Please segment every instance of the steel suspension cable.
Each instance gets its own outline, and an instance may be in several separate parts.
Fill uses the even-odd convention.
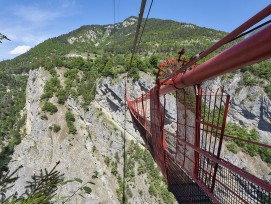
[[[260,28],[270,23],[271,23],[271,20],[266,21],[265,23],[259,24],[261,25],[254,27],[256,28],[253,28],[245,32],[234,38],[228,42],[226,43],[229,43],[242,37]]]
[[[145,20],[141,34],[139,39],[138,44],[136,48],[136,53],[138,49],[139,47],[140,42],[141,44],[142,37],[145,30],[146,23],[147,23],[150,12],[153,4],[153,0],[152,0],[148,11],[147,16]]]
[[[134,40],[132,50],[132,54],[128,68],[129,70],[131,67],[131,66],[134,56],[136,49],[138,38],[140,30],[141,25],[144,12],[146,3],[146,0],[142,0],[141,5],[140,11],[138,19],[138,23],[137,26]]]
[[[125,188],[126,178],[126,128],[127,116],[126,118],[127,112],[127,90],[127,81],[126,79],[125,90],[125,94],[124,99],[125,103],[124,108],[124,125],[123,144],[123,187],[122,192],[123,190],[122,197],[122,203],[124,204],[126,203],[125,196],[126,186]],[[146,3],[146,0],[142,0],[140,10],[137,27],[136,30],[134,41],[133,43],[132,54],[129,65],[126,69],[126,78],[127,80],[128,70],[130,69],[134,56],[136,49],[137,42],[139,33],[140,31],[140,27],[141,25],[144,12]]]
[[[118,0],[118,4],[117,7],[118,11],[117,16],[117,20],[119,23],[119,12],[120,4],[120,0]]]
[[[124,126],[123,143],[123,181],[122,198],[122,204],[125,204],[125,190],[127,189],[125,189],[126,173],[126,125],[127,117],[126,119],[127,111],[127,102],[126,97],[127,99],[126,92],[127,94],[126,90],[127,86],[125,83],[125,89],[124,102],[125,100],[124,109]],[[127,81],[126,82],[127,84]]]
[[[252,26],[259,22],[263,19],[270,15],[271,5],[270,3],[268,6],[252,17],[234,30],[219,41],[217,42],[206,50],[205,50],[192,58],[188,63],[184,65],[183,69],[185,69],[191,66],[201,59],[205,57],[211,53],[224,45],[234,38],[239,35],[243,32],[248,29]],[[173,73],[161,82],[163,84],[169,80],[173,77],[178,75],[178,74],[183,70],[181,69]]]
[[[126,103],[126,87],[125,90],[125,94],[124,99],[125,103],[124,110],[124,125],[123,130],[124,128],[123,139],[123,175],[122,198],[122,203],[124,204],[126,203],[125,198],[125,194],[126,188],[125,190],[126,170],[126,150],[125,145],[126,147],[126,141],[125,137],[126,133],[126,116],[127,112]],[[113,50],[115,50],[116,36],[116,2],[117,1],[113,0],[113,12],[114,16],[113,33]],[[118,2],[118,19],[119,17],[119,8],[120,0]],[[114,54],[113,56],[113,66],[114,64]]]

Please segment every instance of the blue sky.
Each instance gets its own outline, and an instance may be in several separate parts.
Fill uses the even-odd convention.
[[[115,21],[120,22],[130,16],[138,16],[141,0],[6,0],[1,1],[0,24],[0,33],[4,34],[9,37],[12,41],[4,41],[0,46],[0,60],[13,58],[49,38],[64,34],[78,28],[83,25],[100,24],[110,24],[114,22],[114,11],[113,6],[115,1]],[[246,20],[254,15],[269,4],[270,0],[175,0],[154,0],[150,16],[154,18],[169,19],[181,22],[192,23],[201,26],[230,32]],[[145,13],[146,14],[151,0],[148,0]],[[270,17],[266,19],[270,20]]]

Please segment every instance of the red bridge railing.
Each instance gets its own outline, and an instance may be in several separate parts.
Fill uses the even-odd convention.
[[[245,30],[254,23],[259,21],[271,13],[271,5],[249,20],[227,36],[196,58],[192,58],[188,63],[181,59],[175,60],[164,60],[157,75],[156,85],[148,92],[137,99],[131,100],[126,84],[126,98],[128,106],[134,120],[142,134],[146,146],[152,154],[156,162],[167,181],[169,189],[180,203],[271,203],[271,184],[258,178],[221,158],[221,153],[223,146],[224,137],[238,140],[238,138],[224,134],[230,98],[222,89],[213,90],[203,89],[200,84],[206,80],[237,69],[245,65],[251,64],[271,57],[271,24],[260,31],[210,59],[198,67],[192,66],[197,60],[205,56]],[[251,141],[242,141],[269,148],[270,146]],[[175,114],[168,114],[168,106],[175,107]],[[168,97],[174,97],[177,102],[167,104]],[[159,79],[162,73],[165,79]],[[173,96],[167,93],[174,93]]]
[[[132,101],[128,100],[128,106],[134,120],[141,131],[146,146],[152,154],[156,162],[167,181],[170,191],[172,191],[180,203],[271,203],[271,185],[264,181],[231,164],[220,157],[224,136],[224,132],[228,107],[230,97],[223,92],[225,91],[218,89],[214,94],[212,91],[204,90],[199,86],[185,88],[175,91],[176,104],[170,104],[170,106],[176,106],[176,115],[169,119],[167,117],[166,102],[167,96],[159,96],[159,89],[155,88],[151,89],[149,104],[142,99],[141,101]],[[167,128],[165,120],[170,120],[174,128]]]

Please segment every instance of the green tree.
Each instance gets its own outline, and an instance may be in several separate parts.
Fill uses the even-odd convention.
[[[53,125],[48,128],[52,130],[56,133],[59,132],[61,128],[59,125],[55,124],[53,124]]]
[[[65,116],[67,122],[68,121],[75,122],[75,118],[73,113],[70,111],[68,111]]]
[[[68,62],[66,64],[67,67],[71,69],[77,69],[81,70],[84,69],[85,62],[83,58],[81,57],[78,57],[74,58]]]
[[[59,104],[64,104],[68,96],[67,95],[67,91],[66,90],[61,88],[61,89],[58,90],[56,94],[58,101]]]
[[[46,101],[43,106],[42,109],[42,111],[46,111],[51,113],[52,114],[58,111],[57,107],[53,104],[50,102]]]
[[[150,65],[154,68],[156,68],[158,64],[158,57],[154,55],[152,55],[149,59],[149,61]]]
[[[15,171],[11,172],[9,171],[0,177],[0,202],[3,203],[16,204],[14,203],[23,204],[37,204],[35,203],[44,204],[55,203],[59,201],[63,204],[70,200],[70,199],[76,195],[79,195],[85,197],[81,194],[89,194],[93,191],[89,186],[89,184],[96,184],[90,181],[85,183],[79,178],[65,180],[64,175],[57,170],[56,169],[60,162],[57,162],[55,166],[49,171],[46,169],[44,170],[40,170],[40,172],[31,176],[31,180],[26,182],[28,184],[24,188],[24,193],[18,197],[17,192],[8,197],[6,195],[7,190],[12,187],[17,180],[19,176],[15,176],[22,167],[23,166],[19,166]],[[60,191],[57,196],[57,190],[60,189],[67,184],[72,182],[80,185],[77,190],[75,190],[72,194],[64,196],[60,196]],[[93,174],[92,179],[97,177],[97,175]]]
[[[77,130],[75,126],[74,127],[75,118],[71,111],[67,111],[65,116],[67,124],[69,131],[70,134],[76,134],[77,132]]]

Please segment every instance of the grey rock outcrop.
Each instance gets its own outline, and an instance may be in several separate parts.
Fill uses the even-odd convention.
[[[224,87],[226,93],[231,96],[230,105],[227,121],[233,122],[246,127],[248,130],[255,129],[258,131],[261,141],[271,144],[271,111],[270,109],[271,105],[271,101],[265,93],[263,88],[259,86],[246,86],[242,85],[242,77],[241,73],[233,75],[233,78],[222,80],[220,76],[213,80],[207,81],[204,83],[204,87],[208,87],[210,89],[215,90],[220,87]]]
[[[58,111],[52,115],[42,112],[41,108],[43,103],[40,99],[46,81],[50,78],[50,74],[42,68],[30,72],[27,87],[26,111],[27,115],[26,130],[27,134],[22,140],[21,144],[15,147],[15,151],[12,158],[13,161],[9,164],[11,170],[22,164],[23,168],[18,172],[19,179],[9,193],[17,191],[19,195],[23,193],[26,182],[35,173],[44,168],[51,169],[60,160],[60,164],[56,169],[65,174],[65,178],[72,179],[76,177],[81,178],[84,182],[91,181],[96,184],[91,186],[93,192],[83,198],[80,196],[74,196],[68,203],[119,203],[116,190],[120,187],[116,176],[112,175],[111,169],[105,162],[107,157],[111,163],[116,161],[116,154],[120,155],[120,160],[117,164],[119,176],[122,177],[123,162],[121,156],[123,152],[124,99],[125,93],[125,83],[124,76],[119,77],[118,79],[104,78],[97,80],[97,92],[94,100],[89,106],[87,112],[81,107],[79,101],[69,97],[65,105],[58,105],[55,96],[49,101],[57,105]],[[129,201],[133,203],[156,203],[155,198],[148,193],[148,177],[144,175],[135,175],[135,182],[134,187],[131,187],[133,196]],[[143,142],[136,129],[134,129],[129,112],[127,110],[127,131],[126,136],[128,140],[137,140]],[[78,133],[74,135],[68,133],[68,128],[65,119],[65,115],[68,109],[75,115],[75,125]],[[69,183],[62,188],[57,192],[60,196],[70,195],[81,186],[76,183]],[[143,87],[151,87],[151,81],[146,74],[142,80],[133,85],[133,89],[137,92]],[[61,130],[57,133],[53,132],[49,127],[54,124],[61,125]],[[41,116],[46,114],[49,120],[44,120]],[[96,180],[91,177],[95,174],[99,175]],[[139,191],[144,192],[144,196],[139,195]]]
[[[266,143],[271,144],[271,125],[270,108],[271,102],[264,91],[262,87],[258,86],[246,86],[242,85],[242,77],[241,73],[233,75],[233,78],[222,80],[220,76],[214,79],[204,82],[203,87],[208,89],[213,90],[224,87],[225,92],[231,96],[230,105],[227,120],[227,122],[231,122],[243,126],[249,130],[256,129],[259,134],[259,141]],[[251,156],[242,152],[235,154],[227,150],[226,143],[228,142],[224,142],[222,154],[221,157],[235,165],[258,177],[271,182],[271,170],[269,166],[264,162],[263,162],[259,156]]]
[[[96,83],[96,93],[95,100],[90,103],[87,112],[80,106],[80,99],[69,98],[64,105],[58,105],[58,112],[52,115],[46,113],[48,120],[44,120],[41,116],[45,114],[41,109],[43,103],[40,99],[46,81],[50,79],[50,74],[42,68],[30,72],[27,87],[26,105],[25,110],[27,117],[25,129],[27,134],[16,148],[10,166],[11,171],[23,163],[23,167],[18,174],[20,178],[13,188],[11,192],[23,193],[26,182],[35,173],[40,169],[51,168],[60,160],[58,170],[63,173],[67,179],[78,177],[85,181],[92,181],[96,184],[91,187],[93,192],[84,198],[77,196],[73,197],[70,203],[119,203],[116,192],[119,187],[117,177],[112,175],[111,170],[105,161],[108,157],[111,163],[116,161],[115,154],[122,155],[123,131],[125,116],[124,102],[125,92],[125,74],[113,79],[109,77],[98,79]],[[256,128],[260,134],[262,141],[271,141],[270,118],[270,100],[260,87],[247,88],[239,85],[241,78],[240,74],[236,74],[231,81],[218,78],[212,81],[205,82],[203,86],[214,90],[219,87],[224,86],[227,93],[231,95],[231,108],[227,120],[243,125],[249,129]],[[258,157],[252,157],[241,152],[234,154],[228,151],[226,146],[223,146],[222,158],[266,180],[270,180],[270,168]],[[146,175],[136,176],[132,190],[133,196],[129,201],[133,203],[157,203],[156,199],[149,194]],[[132,98],[138,97],[153,86],[154,79],[150,76],[140,72],[140,80],[129,84],[129,93]],[[176,119],[176,111],[175,102],[176,98],[168,94],[166,109],[166,128],[174,133],[177,126],[173,123]],[[127,131],[127,140],[136,140],[143,144],[143,141],[134,125],[127,109],[126,115],[127,121],[126,125]],[[77,134],[68,134],[68,128],[64,117],[68,109],[75,115]],[[78,184],[70,183],[57,192],[61,195],[70,194],[79,188]],[[57,134],[48,128],[54,124],[60,125],[61,129]],[[118,162],[117,170],[122,177],[123,160]],[[50,101],[56,105],[57,101],[54,96]],[[92,175],[98,173],[98,178],[93,180]],[[63,79],[63,72],[58,71],[58,75]],[[144,196],[139,195],[139,191],[144,191]]]

